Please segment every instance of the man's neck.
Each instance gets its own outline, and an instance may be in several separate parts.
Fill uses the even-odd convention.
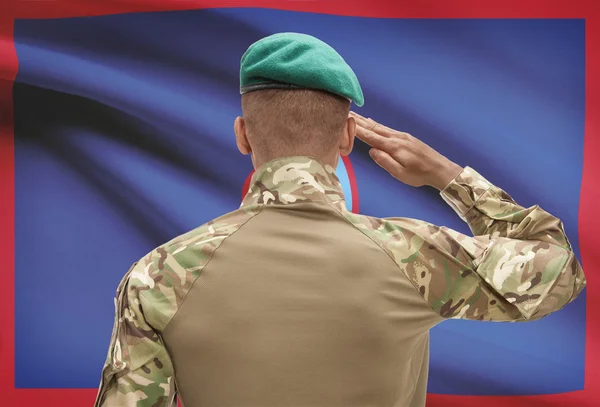
[[[271,162],[278,160],[285,159],[291,157],[308,157],[318,162],[323,166],[328,165],[334,168],[337,168],[339,158],[339,154],[329,154],[325,156],[308,155],[301,153],[296,154],[290,154],[273,157],[262,157],[258,158],[253,153],[252,158],[252,162],[256,171],[265,164]]]
[[[258,204],[275,204],[282,205],[304,201],[326,201],[341,210],[346,210],[343,189],[335,173],[335,168],[330,165],[321,163],[315,158],[308,156],[289,156],[268,161],[258,167],[252,177],[249,190],[243,200],[241,207],[246,207]]]

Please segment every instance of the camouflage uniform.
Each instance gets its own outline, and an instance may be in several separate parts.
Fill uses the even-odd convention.
[[[179,392],[186,407],[211,406],[399,406],[422,407],[425,402],[430,328],[447,318],[489,321],[522,321],[538,319],[562,308],[579,294],[587,282],[559,220],[537,206],[521,208],[510,196],[467,166],[441,193],[442,198],[468,223],[475,237],[418,220],[403,218],[378,218],[354,214],[346,209],[342,188],[333,168],[309,157],[286,157],[263,164],[253,176],[251,187],[240,208],[172,240],[149,253],[131,268],[117,288],[115,324],[95,406],[174,406]]]

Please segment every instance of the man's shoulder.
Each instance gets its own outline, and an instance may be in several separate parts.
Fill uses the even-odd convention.
[[[377,242],[387,246],[387,243],[397,241],[402,239],[409,235],[411,236],[418,232],[427,233],[432,233],[436,231],[437,227],[425,221],[410,218],[396,217],[389,217],[383,218],[347,212],[343,214],[347,220],[369,237]]]
[[[466,235],[443,226],[436,225],[423,220],[399,217],[391,217],[381,218],[350,213],[346,213],[345,217],[358,229],[374,242],[384,251],[402,268],[416,261],[428,261],[435,257],[435,253],[439,249],[458,256],[457,243],[459,242],[472,253],[480,252],[483,248],[477,241],[467,239]],[[467,261],[459,255],[458,260]]]
[[[229,236],[237,230],[245,223],[260,212],[260,206],[252,206],[238,209],[213,219],[198,227],[176,237],[155,249],[164,251],[176,257],[185,250],[189,249],[201,251],[207,247],[218,245],[221,241]]]
[[[433,243],[439,247],[451,253],[457,251],[454,242],[460,242],[472,252],[480,252],[481,248],[477,242],[466,239],[466,235],[444,226],[439,226],[423,220],[399,217],[389,217],[383,218],[347,213],[346,218],[360,230],[396,259],[400,259],[403,264],[408,260],[401,257],[405,255],[411,257],[419,252],[428,251]]]
[[[152,324],[160,329],[164,328],[181,304],[186,294],[223,241],[260,212],[260,206],[253,206],[233,211],[216,218],[157,247],[137,262],[131,269],[127,277],[129,288],[136,291],[141,302],[146,305],[149,310],[147,317]]]

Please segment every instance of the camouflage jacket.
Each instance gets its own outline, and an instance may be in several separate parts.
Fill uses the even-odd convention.
[[[418,220],[403,218],[378,218],[351,213],[346,209],[342,188],[333,168],[308,157],[287,157],[264,164],[253,175],[250,189],[239,209],[209,222],[157,248],[132,266],[119,285],[115,299],[116,315],[109,349],[95,406],[175,406],[177,399],[173,363],[161,335],[181,306],[189,290],[224,241],[268,205],[281,205],[309,201],[321,201],[333,208],[351,224],[379,246],[396,264],[398,273],[408,279],[439,320],[451,318],[487,321],[521,321],[538,319],[560,309],[575,298],[585,285],[585,278],[559,220],[536,205],[529,208],[521,207],[505,192],[492,184],[468,166],[439,194],[471,228],[474,237]]]

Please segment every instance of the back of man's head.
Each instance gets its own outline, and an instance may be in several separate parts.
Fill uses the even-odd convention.
[[[287,156],[301,155],[319,158],[337,148],[348,118],[350,103],[347,99],[324,91],[304,89],[267,89],[253,92],[242,95],[242,109],[245,122],[248,141],[254,153],[266,160]]]

